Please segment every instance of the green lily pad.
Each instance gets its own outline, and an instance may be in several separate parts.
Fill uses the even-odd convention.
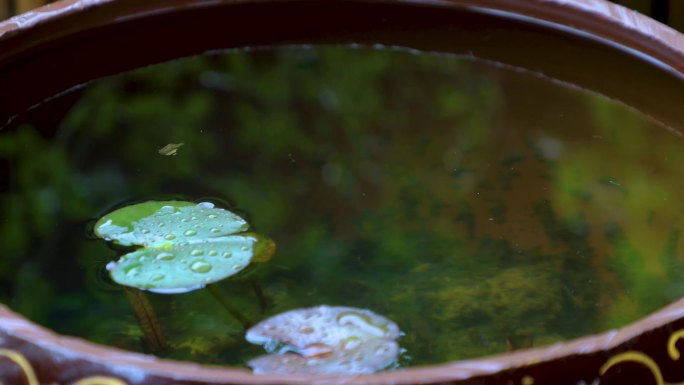
[[[179,242],[169,247],[158,248],[152,247],[141,249],[123,256],[119,261],[110,263],[107,267],[114,281],[121,284],[162,293],[173,293],[184,292],[200,288],[207,284],[221,280],[243,270],[250,262],[254,252],[254,246],[257,239],[251,236],[234,235],[198,241]]]
[[[104,216],[95,224],[95,232],[98,236],[122,245],[137,245],[143,248],[124,255],[119,261],[109,263],[107,267],[113,280],[120,284],[161,293],[181,293],[201,288],[208,284],[221,280],[237,273],[249,265],[253,258],[263,261],[268,260],[275,250],[275,245],[268,238],[252,233],[244,233],[249,227],[244,220],[232,212],[215,207],[210,203],[198,203],[175,201],[152,201],[124,207]]]
[[[212,203],[205,202],[197,204],[191,202],[177,201],[150,201],[121,208],[102,217],[95,225],[95,232],[98,236],[122,245],[159,246],[165,244],[171,244],[178,240],[201,239],[233,234],[247,230],[249,226],[245,220],[230,211],[214,207]]]

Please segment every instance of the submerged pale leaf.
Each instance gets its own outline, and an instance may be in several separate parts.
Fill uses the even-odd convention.
[[[251,360],[248,364],[257,373],[306,373],[329,374],[357,374],[372,373],[388,367],[396,362],[399,352],[399,346],[395,341],[401,333],[397,325],[393,322],[368,310],[346,307],[319,306],[312,308],[292,310],[275,316],[261,322],[247,331],[246,338],[249,342],[263,345],[271,354]]]
[[[261,356],[251,360],[248,364],[256,374],[266,374],[270,373],[283,374],[371,374],[388,367],[395,363],[399,354],[399,345],[394,341],[382,339],[375,339],[368,341],[354,349],[348,349],[333,353],[327,356],[313,357],[307,357],[297,353],[291,352]]]
[[[151,201],[118,209],[100,219],[95,226],[95,231],[98,236],[123,245],[138,245],[144,247],[125,255],[118,261],[107,265],[113,280],[120,284],[162,293],[177,293],[191,291],[233,275],[244,269],[256,254],[260,260],[268,260],[275,250],[273,242],[262,236],[252,233],[243,233],[249,227],[243,219],[227,210],[216,208],[210,203],[195,203],[178,201]]]

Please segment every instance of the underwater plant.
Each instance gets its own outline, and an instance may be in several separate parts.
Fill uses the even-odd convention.
[[[213,297],[247,329],[252,323],[210,284],[220,281],[241,271],[253,261],[264,262],[270,259],[275,251],[275,244],[269,239],[258,234],[246,232],[249,226],[245,220],[230,211],[216,207],[210,202],[197,203],[182,201],[148,201],[117,209],[98,220],[94,227],[96,236],[123,246],[138,246],[139,248],[122,256],[119,260],[108,263],[107,267],[113,280],[123,286],[136,314],[147,341],[153,351],[162,351],[166,346],[162,330],[153,309],[142,290],[165,294],[184,293],[206,287]]]
[[[259,323],[247,331],[246,338],[250,343],[263,345],[270,354],[258,357],[247,363],[255,373],[364,374],[377,372],[396,364],[401,349],[395,340],[401,336],[401,331],[394,322],[369,310],[349,307],[334,306],[317,306],[317,307],[293,310],[278,314]]]

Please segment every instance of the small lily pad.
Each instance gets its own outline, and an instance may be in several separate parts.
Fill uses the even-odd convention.
[[[202,287],[207,284],[221,280],[242,270],[250,263],[253,254],[256,237],[235,235],[198,241],[179,242],[170,247],[157,248],[149,247],[124,255],[120,260],[107,265],[113,280],[120,284],[162,293],[173,293],[184,292]]]
[[[272,317],[259,323],[247,331],[246,338],[251,343],[263,345],[270,354],[253,359],[247,364],[257,373],[305,373],[328,374],[363,374],[376,372],[390,366],[396,362],[400,349],[395,340],[402,334],[394,322],[365,309],[346,307],[319,306],[312,308],[292,310]]]
[[[198,203],[175,201],[150,201],[122,208],[104,216],[95,224],[95,231],[98,236],[122,245],[135,245],[144,247],[125,255],[118,261],[109,263],[107,267],[114,281],[120,284],[161,293],[180,293],[197,289],[235,274],[244,269],[255,257],[262,262],[268,260],[275,251],[275,245],[269,239],[253,233],[244,233],[249,227],[244,220],[232,212],[215,207],[210,203]]]

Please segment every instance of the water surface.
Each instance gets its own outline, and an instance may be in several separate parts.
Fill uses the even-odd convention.
[[[232,52],[184,59],[101,80],[40,109],[26,123],[0,135],[0,163],[7,174],[0,190],[0,299],[29,318],[56,331],[131,350],[151,352],[122,289],[110,280],[103,266],[123,253],[91,235],[95,219],[122,204],[152,199],[209,200],[245,216],[255,230],[272,238],[279,248],[273,259],[219,284],[219,289],[254,322],[286,310],[325,304],[366,308],[394,320],[405,334],[398,342],[407,350],[401,365],[433,364],[537,346],[624,326],[684,295],[681,229],[684,207],[678,198],[684,183],[684,155],[681,138],[634,110],[604,97],[526,72],[465,57],[364,48],[331,47]],[[178,295],[149,294],[172,349],[159,355],[214,364],[242,365],[263,351],[245,342],[243,327],[204,290]],[[172,154],[161,148],[183,142]]]

